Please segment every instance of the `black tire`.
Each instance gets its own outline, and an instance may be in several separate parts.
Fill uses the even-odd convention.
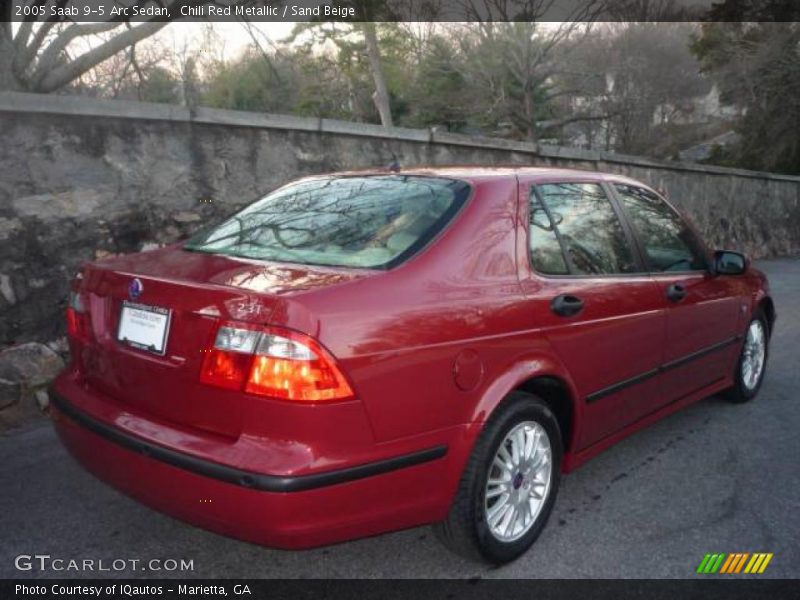
[[[495,411],[485,425],[468,460],[448,516],[443,522],[434,525],[434,531],[442,543],[453,551],[465,557],[500,564],[513,560],[528,550],[544,528],[553,508],[558,490],[563,452],[561,432],[556,418],[543,400],[531,394],[520,392],[512,392]],[[551,469],[549,490],[539,513],[526,533],[516,540],[508,542],[500,541],[491,531],[485,514],[486,484],[497,451],[509,432],[516,426],[527,421],[534,421],[543,427],[549,439],[551,448]]]
[[[758,309],[748,324],[748,328],[745,333],[745,339],[742,344],[742,348],[736,364],[734,375],[734,385],[723,393],[724,397],[729,401],[733,403],[744,403],[753,399],[758,393],[763,382],[767,366],[769,354],[769,338],[770,334],[769,323],[762,309]],[[745,385],[743,374],[743,362],[745,358],[746,340],[747,332],[751,326],[756,321],[760,322],[763,328],[765,337],[764,359],[764,363],[756,384],[752,388]]]

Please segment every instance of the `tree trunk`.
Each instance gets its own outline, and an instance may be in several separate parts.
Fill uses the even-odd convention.
[[[526,132],[528,141],[532,143],[538,143],[538,132],[535,115],[535,109],[533,95],[528,87],[524,92],[524,110],[527,130]]]
[[[0,91],[10,91],[22,89],[13,70],[13,61],[15,48],[11,37],[9,28],[4,27],[5,24],[0,24]]]
[[[382,69],[376,30],[374,22],[364,22],[363,26],[366,48],[370,65],[370,69],[375,85],[375,91],[373,95],[373,100],[380,116],[381,122],[384,127],[393,127],[393,122],[390,107],[390,101],[388,91]]]

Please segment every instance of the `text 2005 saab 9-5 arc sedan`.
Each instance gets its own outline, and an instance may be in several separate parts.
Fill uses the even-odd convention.
[[[709,251],[686,220],[651,188],[622,176],[566,170],[523,168],[431,168],[396,172],[357,172],[307,178],[282,187],[221,222],[174,246],[87,264],[74,280],[67,314],[72,361],[52,387],[53,417],[62,441],[87,470],[145,504],[210,530],[269,546],[304,548],[433,522],[444,543],[459,552],[498,563],[520,556],[540,534],[555,503],[560,477],[630,433],[694,401],[722,391],[735,403],[753,399],[762,383],[775,314],[766,279],[738,252]]]

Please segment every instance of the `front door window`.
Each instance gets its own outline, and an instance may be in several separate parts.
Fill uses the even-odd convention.
[[[656,272],[685,271],[701,271],[706,269],[706,261],[700,245],[691,230],[674,210],[655,194],[641,187],[621,184],[614,185],[631,223],[638,233],[651,271]]]

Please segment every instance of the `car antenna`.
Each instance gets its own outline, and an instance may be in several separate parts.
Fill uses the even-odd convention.
[[[399,161],[396,155],[392,152],[392,161],[387,165],[387,169],[393,173],[397,173],[401,171],[401,166]]]

